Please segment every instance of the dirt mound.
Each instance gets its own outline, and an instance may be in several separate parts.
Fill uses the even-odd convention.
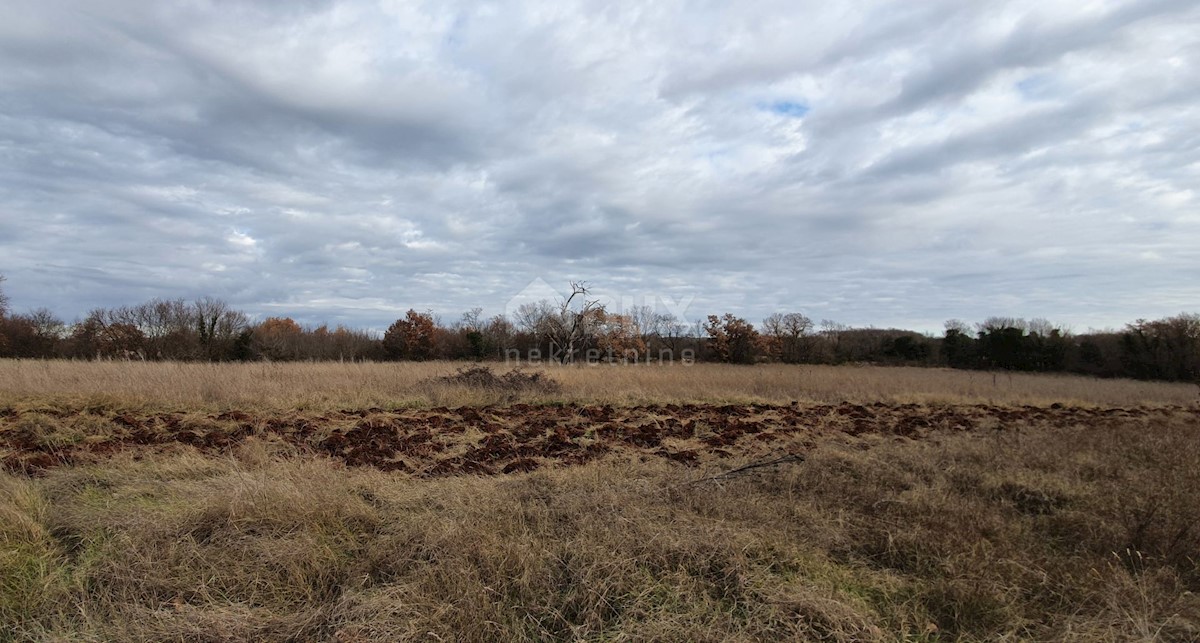
[[[489,366],[475,366],[459,369],[453,374],[432,379],[436,383],[463,386],[471,389],[511,393],[554,393],[560,390],[560,384],[542,372],[528,372],[516,369],[498,376]]]

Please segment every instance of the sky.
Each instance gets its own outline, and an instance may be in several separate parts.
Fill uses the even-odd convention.
[[[379,329],[412,308],[433,311],[448,323],[473,306],[497,314],[522,293],[562,290],[582,279],[613,309],[644,303],[689,320],[729,311],[756,322],[772,312],[797,312],[850,325],[938,330],[950,318],[1042,317],[1079,331],[1200,310],[1200,4],[1194,0],[878,1],[332,2],[7,0],[0,9],[0,271],[16,312],[45,307],[70,320],[92,309],[162,298],[215,296],[251,314]]]

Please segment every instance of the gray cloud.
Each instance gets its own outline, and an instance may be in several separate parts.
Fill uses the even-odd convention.
[[[381,328],[409,307],[434,309],[448,319],[477,304],[493,313],[532,280],[586,279],[615,299],[693,301],[689,317],[730,310],[755,319],[781,309],[849,323],[937,328],[949,317],[977,319],[994,314],[1045,316],[1083,328],[1194,309],[1200,300],[1200,144],[1200,9],[1184,1],[1031,2],[690,3],[431,3],[351,2],[151,4],[107,1],[11,4],[0,24],[0,269],[16,309],[48,306],[65,316],[154,297],[215,295],[255,314]]]

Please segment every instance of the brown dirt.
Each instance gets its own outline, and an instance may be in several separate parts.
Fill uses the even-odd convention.
[[[672,404],[632,407],[597,405],[514,405],[490,407],[430,408],[390,411],[377,408],[325,412],[257,413],[234,411],[204,415],[193,413],[94,412],[87,409],[24,410],[0,408],[0,453],[4,469],[34,475],[60,465],[95,461],[128,451],[135,456],[188,447],[209,454],[225,453],[252,437],[281,440],[305,452],[324,453],[351,466],[366,466],[424,477],[503,474],[529,471],[543,467],[576,465],[609,455],[622,454],[666,459],[691,467],[731,457],[773,456],[806,452],[821,438],[873,436],[893,440],[934,439],[940,434],[975,430],[983,437],[1017,435],[1026,427],[1102,426],[1140,418],[1187,416],[1200,420],[1200,408],[1183,406],[1118,408],[968,405],[846,404],[805,406]],[[26,416],[48,417],[76,439],[50,440],[24,429]],[[88,427],[88,432],[72,431],[73,427]]]

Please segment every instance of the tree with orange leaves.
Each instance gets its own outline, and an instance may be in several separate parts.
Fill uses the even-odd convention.
[[[647,345],[643,338],[643,334],[639,325],[634,317],[629,315],[611,314],[605,313],[601,310],[600,320],[596,330],[596,346],[602,359],[609,361],[636,361],[647,354]]]
[[[703,329],[708,333],[708,345],[720,362],[753,364],[759,341],[759,334],[750,323],[727,312],[723,317],[709,315]]]
[[[391,325],[385,333],[383,340],[383,348],[387,356],[392,359],[404,359],[421,361],[430,358],[433,354],[436,326],[431,314],[418,312],[410,309],[404,318],[399,319]]]
[[[304,331],[295,321],[287,317],[269,317],[262,322],[253,330],[253,342],[258,352],[269,359],[278,360],[297,359],[299,352],[299,345]]]

